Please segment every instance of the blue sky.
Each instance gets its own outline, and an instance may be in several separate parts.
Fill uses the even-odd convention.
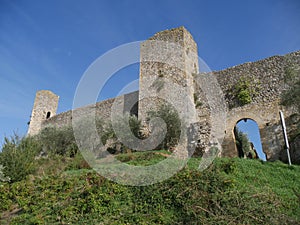
[[[187,0],[178,1],[174,0],[129,0],[125,1],[63,0],[42,1],[38,0],[0,0],[0,137],[1,143],[4,136],[10,136],[15,131],[22,135],[26,133],[36,91],[43,89],[51,90],[60,96],[58,113],[71,109],[76,86],[84,72],[94,60],[109,50],[125,43],[147,39],[155,33],[159,31],[184,25],[192,34],[198,45],[199,56],[204,60],[212,70],[219,70],[246,62],[258,60],[269,56],[288,53],[300,49],[300,1],[296,0],[253,0],[249,1],[231,0],[223,1],[209,0],[205,1]],[[130,81],[138,78],[138,66],[134,66],[120,73],[108,82],[99,99],[104,99],[115,96],[123,86]]]
[[[256,122],[250,119],[245,120],[247,121],[242,120],[238,122],[237,126],[239,129],[241,131],[246,134],[251,142],[253,143],[254,147],[255,148],[259,158],[265,161],[266,161],[266,156],[263,152],[262,150],[262,146],[260,137],[259,130],[258,126]]]

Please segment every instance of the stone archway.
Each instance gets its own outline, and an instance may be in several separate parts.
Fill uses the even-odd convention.
[[[266,160],[271,160],[271,161],[279,159],[279,154],[283,145],[282,132],[280,125],[279,116],[279,106],[277,102],[265,104],[251,104],[231,109],[227,114],[225,135],[224,140],[222,144],[222,156],[227,157],[237,157],[237,151],[234,136],[234,128],[237,122],[245,118],[253,120],[257,123],[259,129],[261,140],[263,150],[266,156]]]
[[[248,158],[258,158],[264,161],[266,160],[266,156],[263,148],[262,148],[260,131],[257,123],[255,120],[248,118],[243,118],[237,122],[234,128],[234,137],[235,143],[238,134],[239,132],[240,138],[245,138],[244,134],[246,134],[249,144],[250,145],[246,144],[246,152],[242,150],[243,146],[245,149],[245,146],[238,145],[236,142],[237,154],[239,157]]]

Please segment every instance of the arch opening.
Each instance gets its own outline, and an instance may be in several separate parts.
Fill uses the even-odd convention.
[[[257,124],[254,120],[247,118],[243,118],[237,122],[234,128],[234,138],[239,157],[244,158],[258,158],[264,161],[266,161],[266,155],[263,151],[260,135],[259,128]]]

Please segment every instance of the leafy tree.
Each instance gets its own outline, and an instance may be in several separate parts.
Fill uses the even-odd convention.
[[[236,141],[236,145],[238,150],[239,156],[241,158],[248,154],[251,148],[251,145],[248,137],[247,134],[244,133],[237,128],[239,127],[235,127],[234,129],[234,133]]]
[[[106,144],[108,140],[111,140],[114,146],[118,145],[122,145],[122,149],[127,148],[131,148],[129,147],[134,146],[134,142],[136,141],[136,138],[141,138],[141,122],[137,117],[133,115],[126,114],[115,119],[114,123],[114,127],[111,122],[106,123],[101,134],[101,140],[103,144]],[[114,148],[111,152],[116,152]],[[109,147],[113,148],[115,147],[111,146]],[[126,142],[125,145],[122,143]]]
[[[162,119],[166,124],[166,126],[167,130],[166,135],[163,141],[158,147],[158,149],[169,149],[177,145],[179,141],[181,132],[181,121],[178,114],[176,110],[169,105],[167,104],[162,104],[158,109],[157,111],[149,111],[147,120],[150,121],[151,118],[157,117]]]
[[[78,149],[74,136],[72,127],[57,128],[53,127],[48,127],[44,129],[43,129],[39,135],[37,137],[40,142],[41,143],[43,152],[44,152],[49,155],[54,155],[56,154],[61,155],[74,156],[78,150]]]

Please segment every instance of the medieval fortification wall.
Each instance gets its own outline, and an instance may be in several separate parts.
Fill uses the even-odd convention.
[[[228,109],[225,136],[223,144],[223,156],[236,156],[235,144],[234,140],[233,129],[237,122],[243,119],[252,119],[257,123],[260,131],[261,140],[263,149],[266,154],[267,159],[274,160],[280,159],[284,145],[281,126],[279,118],[279,110],[283,111],[286,117],[288,117],[297,112],[292,108],[287,108],[280,105],[280,97],[285,90],[289,87],[285,81],[286,77],[286,70],[294,65],[300,65],[300,51],[281,56],[274,56],[255,62],[247,63],[220,71],[214,72],[223,91]],[[238,101],[236,92],[237,87],[241,80],[247,80],[250,84],[249,89],[252,89],[252,102],[241,107]]]
[[[91,110],[96,109],[96,115],[104,119],[110,119],[112,105],[116,100],[123,105],[123,111],[138,115],[139,119],[144,120],[148,111],[157,109],[160,103],[166,101],[176,105],[176,110],[182,115],[190,114],[191,108],[195,109],[196,114],[185,120],[195,124],[198,140],[198,151],[203,150],[208,144],[211,129],[210,110],[207,100],[201,89],[201,84],[195,83],[195,78],[199,73],[198,54],[197,45],[194,41],[192,35],[183,27],[159,32],[141,45],[140,84],[139,91],[103,101],[76,110],[83,116]],[[226,127],[224,131],[224,140],[222,144],[222,156],[234,157],[238,155],[233,132],[234,127],[241,119],[251,119],[257,122],[260,132],[263,150],[266,154],[268,160],[274,160],[281,159],[284,145],[279,117],[279,110],[283,111],[287,117],[299,112],[292,108],[286,108],[279,104],[281,93],[289,87],[285,81],[286,69],[293,65],[300,65],[300,51],[281,56],[274,56],[255,62],[249,62],[223,70],[207,73],[207,77],[214,74],[224,94],[226,110]],[[61,127],[71,125],[72,119],[72,111],[68,111],[55,116],[58,102],[58,96],[49,91],[38,91],[36,97],[28,131],[28,135],[34,135],[47,126]],[[238,97],[241,86],[246,87],[251,99],[246,105]],[[154,41],[163,41],[169,44],[158,44]],[[177,85],[179,89],[173,88]]]

